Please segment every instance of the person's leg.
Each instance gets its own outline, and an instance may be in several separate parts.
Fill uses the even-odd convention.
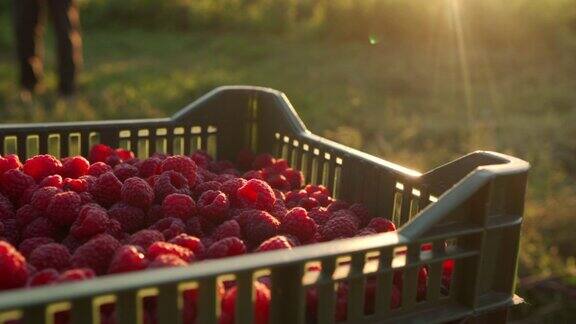
[[[34,91],[42,76],[43,71],[42,60],[42,36],[43,30],[40,17],[40,5],[38,0],[14,0],[14,23],[16,35],[16,43],[17,54],[20,66],[20,86],[25,90]]]
[[[51,18],[53,22],[56,34],[58,53],[58,66],[60,78],[59,89],[61,95],[71,95],[75,90],[75,85],[77,73],[82,63],[82,44],[79,27],[79,15],[75,0],[47,0]]]

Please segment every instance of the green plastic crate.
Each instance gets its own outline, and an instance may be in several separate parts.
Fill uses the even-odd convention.
[[[35,154],[48,152],[57,156],[86,155],[92,145],[98,142],[133,150],[140,158],[158,151],[174,154],[187,154],[196,149],[204,149],[222,159],[234,159],[239,149],[248,147],[260,152],[273,152],[304,172],[307,182],[320,183],[332,188],[337,198],[366,204],[375,214],[392,219],[401,228],[394,232],[317,244],[286,251],[275,251],[202,262],[189,267],[146,271],[132,274],[107,276],[88,281],[27,290],[23,289],[0,293],[0,322],[20,318],[26,323],[51,322],[54,311],[70,309],[72,323],[99,323],[99,304],[115,302],[118,323],[141,322],[142,297],[158,294],[158,318],[160,323],[181,323],[181,292],[184,287],[196,286],[199,290],[198,323],[216,323],[219,310],[215,287],[219,280],[235,276],[238,286],[236,323],[252,323],[252,282],[257,276],[270,274],[272,283],[270,323],[306,323],[305,291],[310,287],[317,287],[319,298],[317,323],[334,322],[335,283],[348,281],[349,293],[347,323],[421,322],[436,323],[467,319],[505,321],[505,310],[519,300],[514,293],[528,163],[513,157],[497,153],[480,151],[472,153],[425,173],[417,172],[317,136],[308,131],[283,93],[271,89],[246,86],[227,86],[213,90],[169,118],[45,124],[7,124],[0,126],[0,154],[16,153],[23,159]],[[367,276],[375,276],[377,281],[375,314],[364,315],[364,285]],[[392,271],[402,269],[404,278],[401,307],[393,310],[389,308],[392,285]],[[425,302],[416,302],[417,272],[422,265],[429,265],[429,285]],[[446,259],[455,259],[455,269],[450,290],[446,293],[440,290],[441,264]],[[307,273],[305,265],[319,261],[323,268],[317,277]],[[433,243],[432,253],[421,253],[421,244]],[[398,250],[407,250],[404,256],[397,255]]]

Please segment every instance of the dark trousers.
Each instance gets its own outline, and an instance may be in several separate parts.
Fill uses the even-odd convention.
[[[60,79],[59,86],[60,93],[66,95],[73,93],[75,89],[76,74],[81,64],[82,58],[81,48],[82,44],[79,29],[79,14],[74,0],[14,0],[14,13],[18,60],[20,64],[20,87],[33,91],[41,79],[43,72],[43,50],[42,46],[43,30],[42,8],[47,8],[56,33],[58,60],[58,67]]]

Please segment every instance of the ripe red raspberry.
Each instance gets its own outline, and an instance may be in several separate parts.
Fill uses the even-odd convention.
[[[265,240],[279,233],[280,223],[279,221],[268,213],[264,211],[260,211],[256,213],[251,213],[249,217],[245,220],[245,224],[242,226],[243,232],[243,237],[247,239],[251,246],[257,246]],[[242,214],[246,214],[246,212]]]
[[[292,244],[290,242],[286,237],[282,235],[278,235],[270,238],[262,243],[260,245],[255,251],[256,252],[260,252],[273,250],[286,249],[290,249],[292,248]]]
[[[79,211],[82,204],[81,197],[75,192],[70,191],[58,193],[53,196],[46,210],[46,213],[51,220],[56,224],[61,225],[71,225],[75,221],[78,216]]]
[[[281,222],[282,222],[284,218],[288,212],[288,210],[285,205],[283,201],[284,200],[277,199],[273,206],[270,210],[269,213]]]
[[[62,171],[62,163],[58,159],[53,156],[45,154],[47,155],[38,155],[28,159],[23,166],[23,172],[33,177],[37,181],[41,181],[44,177],[55,174],[60,174]]]
[[[227,237],[241,237],[241,228],[237,221],[235,220],[229,220],[224,222],[217,227],[212,234],[213,239],[218,241]]]
[[[454,273],[455,261],[454,259],[448,259],[443,262],[442,267],[442,272],[441,279],[442,287],[441,287],[444,292],[448,293],[450,289],[453,273]]]
[[[146,209],[151,205],[154,200],[154,191],[150,185],[144,180],[135,176],[124,181],[121,191],[121,196],[123,201],[128,204],[137,207],[141,208]]]
[[[138,174],[138,168],[127,163],[117,164],[113,169],[113,171],[117,178],[122,182],[123,182],[127,179],[132,177],[136,177]]]
[[[167,195],[175,193],[187,194],[190,190],[189,188],[187,179],[181,174],[175,171],[166,171],[161,174],[156,180],[154,185],[154,189],[157,201],[162,202]]]
[[[90,192],[94,199],[103,206],[108,207],[119,201],[121,197],[121,192],[122,184],[112,172],[108,172],[99,176]]]
[[[88,268],[74,268],[76,269],[71,269],[66,271],[61,274],[60,275],[57,281],[58,282],[60,283],[65,282],[71,282],[82,281],[94,278],[96,275],[94,271],[92,269]]]
[[[49,218],[44,217],[37,218],[25,227],[22,232],[22,239],[26,239],[36,237],[49,237],[54,238],[57,233],[57,227]]]
[[[253,311],[255,324],[265,324],[269,323],[269,313],[271,297],[271,293],[269,288],[264,284],[257,281],[253,282],[254,294],[254,302]],[[235,304],[237,297],[237,286],[234,286],[225,293],[221,301],[221,317],[219,323],[222,324],[231,324],[235,323]]]
[[[87,174],[90,167],[88,160],[81,156],[75,156],[66,159],[63,163],[62,170],[62,174],[64,177],[75,178],[79,178],[79,177]]]
[[[5,241],[0,241],[0,291],[24,286],[27,280],[29,272],[27,267],[25,258],[10,244]]]
[[[146,225],[146,213],[141,209],[122,202],[113,205],[109,211],[110,218],[117,220],[121,225],[123,232],[133,233],[144,228]]]
[[[95,176],[93,177],[98,177],[105,173],[110,172],[113,170],[110,166],[103,162],[97,162],[90,165],[88,172],[88,175]]]
[[[85,179],[80,179],[64,178],[63,183],[63,189],[66,191],[73,191],[79,193],[86,192],[89,188],[89,184],[87,180]]]
[[[219,190],[225,193],[227,196],[231,206],[237,207],[241,206],[241,202],[237,194],[239,188],[243,186],[247,183],[247,180],[240,178],[235,178],[222,183],[222,184]]]
[[[144,229],[132,234],[128,240],[128,244],[138,246],[145,250],[147,250],[149,246],[155,242],[160,241],[165,241],[164,235],[160,232],[156,230]]]
[[[42,245],[33,250],[30,256],[29,261],[36,269],[41,270],[49,268],[53,268],[59,271],[66,269],[70,266],[70,260],[71,256],[68,250],[64,245],[56,243],[50,243],[48,244]]]
[[[210,245],[207,252],[207,258],[213,259],[226,257],[244,254],[246,253],[246,247],[243,241],[236,237],[230,237],[217,241]]]
[[[41,212],[36,209],[31,205],[30,204],[26,204],[18,209],[16,213],[16,217],[17,223],[20,228],[24,228],[25,227],[30,223],[39,217],[41,217]]]
[[[372,217],[371,213],[368,208],[364,205],[360,203],[355,203],[350,206],[349,209],[351,211],[357,216],[360,221],[360,226],[366,226]]]
[[[63,189],[63,179],[61,175],[50,175],[46,177],[39,183],[40,188],[41,187],[55,187],[59,189]]]
[[[333,201],[328,205],[327,210],[332,213],[333,213],[340,210],[349,208],[349,204],[346,202],[338,200],[334,200],[336,201]]]
[[[146,257],[139,247],[132,245],[124,245],[117,250],[114,256],[111,261],[108,273],[119,273],[135,271],[141,270],[145,269],[148,265],[148,261]]]
[[[5,156],[4,157],[0,156],[0,175],[2,174],[8,170],[14,169],[18,169],[22,167],[22,165],[20,161],[18,156],[14,154],[10,154]]]
[[[265,177],[263,172],[260,170],[252,170],[245,172],[242,176],[245,180],[249,180],[253,179],[264,180]]]
[[[246,207],[249,207],[264,210],[269,210],[273,206],[276,199],[274,193],[272,189],[266,182],[255,179],[250,180],[243,186],[238,189],[237,194],[240,199]]]
[[[157,256],[167,254],[171,254],[177,256],[181,259],[187,262],[194,261],[195,257],[193,252],[187,248],[174,244],[166,242],[156,242],[148,247],[147,253],[147,257],[153,261]]]
[[[161,219],[149,228],[150,229],[160,231],[164,236],[167,241],[178,235],[182,233],[186,232],[186,227],[182,220],[178,218],[172,217],[167,217],[162,219]]]
[[[222,187],[221,183],[217,181],[211,180],[212,181],[207,181],[199,183],[195,186],[194,191],[193,189],[194,196],[196,199],[204,192],[210,190],[218,190]]]
[[[293,235],[297,237],[300,242],[305,242],[311,239],[317,231],[317,226],[315,222],[312,218],[308,217],[308,213],[304,208],[296,207],[291,209],[284,218],[281,224],[280,229],[281,232]]]
[[[358,228],[355,222],[351,218],[345,217],[335,217],[330,219],[321,227],[320,232],[323,240],[327,241],[354,236]]]
[[[377,233],[389,232],[390,231],[395,231],[396,229],[395,224],[390,221],[384,218],[378,217],[374,217],[376,218],[371,219],[366,227],[374,229]]]
[[[56,187],[50,186],[45,186],[47,187],[42,187],[36,190],[34,194],[32,195],[31,204],[33,207],[40,211],[46,211],[47,208],[52,198],[57,194],[62,191]]]
[[[186,248],[192,251],[197,259],[203,259],[206,253],[205,248],[201,240],[196,237],[188,235],[189,234],[182,233],[170,240],[169,243],[175,244]]]
[[[307,210],[310,210],[314,208],[319,206],[320,204],[315,198],[309,197],[305,197],[299,201],[298,206],[299,206]]]
[[[191,217],[193,218],[189,218],[186,222],[186,232],[191,235],[198,237],[202,237],[204,236],[204,232],[202,228],[202,224],[201,220],[197,217]]]
[[[222,191],[216,191],[210,190],[203,193],[198,200],[198,204],[197,205],[199,214],[204,218],[213,221],[217,222],[221,221],[226,218],[226,213],[229,207],[229,202],[227,197]]]
[[[34,178],[19,170],[15,169],[11,169],[0,175],[0,188],[3,194],[7,197],[13,202],[17,201],[28,187],[33,186],[35,183]]]
[[[190,187],[194,187],[196,183],[197,171],[198,167],[192,159],[186,156],[177,155],[175,156],[171,156],[162,161],[161,168],[162,172],[173,170],[183,175],[187,180]]]
[[[189,264],[188,263],[177,256],[176,255],[168,254],[158,255],[149,265],[148,268],[158,268],[175,267],[179,267],[186,266]]]
[[[288,192],[285,197],[285,202],[287,206],[287,207],[292,208],[298,206],[299,202],[303,199],[308,198],[309,194],[304,190],[294,190],[289,192]]]
[[[290,183],[284,175],[280,174],[269,174],[265,179],[268,184],[273,188],[282,191],[288,191],[292,188],[291,187]]]
[[[318,191],[311,194],[310,193],[310,198],[312,198],[316,200],[320,205],[320,206],[325,207],[329,206],[330,204],[333,200],[330,196],[325,194],[320,191]]]
[[[261,169],[272,166],[276,161],[274,157],[273,157],[269,154],[260,154],[255,157],[253,162],[252,165],[252,169],[258,170]]]
[[[282,173],[283,176],[287,179],[290,184],[291,190],[293,190],[301,188],[303,183],[304,183],[304,176],[302,172],[298,170],[290,168],[286,168]]]
[[[331,215],[331,213],[329,213],[325,207],[316,207],[311,209],[308,213],[309,217],[313,219],[318,225],[323,225],[327,222]]]
[[[114,150],[110,147],[106,145],[102,144],[97,144],[92,147],[89,154],[89,159],[91,163],[100,162],[104,162],[109,156],[113,154]]]
[[[169,195],[165,197],[162,203],[162,211],[165,216],[170,217],[174,217],[179,218],[185,221],[191,217],[196,213],[196,205],[193,199],[189,196],[184,194],[175,193]]]
[[[106,232],[109,228],[110,224],[110,220],[108,215],[104,209],[95,207],[91,205],[86,205],[80,210],[79,215],[75,222],[71,225],[70,232],[71,234],[78,238],[83,238],[87,239],[96,235]]]
[[[332,213],[331,219],[332,218],[337,218],[342,217],[347,218],[353,221],[358,228],[361,228],[362,226],[361,220],[351,211],[347,209],[343,209]]]
[[[21,254],[26,258],[28,259],[29,258],[31,253],[38,247],[45,244],[54,243],[53,239],[49,237],[33,237],[35,238],[30,238],[23,241],[18,245],[18,249]]]
[[[108,269],[111,260],[116,250],[120,247],[120,243],[113,237],[107,234],[101,234],[94,237],[80,247],[78,247],[72,256],[71,261],[73,267],[84,268],[84,267],[92,269],[99,275],[105,274]]]
[[[135,156],[133,152],[132,151],[121,148],[116,148],[118,149],[115,149],[113,154],[118,156],[122,161],[127,161],[135,159]]]
[[[304,190],[310,194],[317,192],[320,192],[324,194],[329,196],[330,195],[330,191],[325,187],[326,186],[320,185],[309,184],[304,187]]]
[[[40,286],[49,285],[56,282],[59,276],[59,272],[54,269],[49,268],[37,272],[28,279],[26,286],[29,287],[33,287]]]
[[[30,204],[32,196],[34,193],[39,187],[38,185],[33,185],[24,190],[24,191],[19,199],[17,200],[16,205],[18,206],[22,206],[28,204]]]
[[[143,178],[147,178],[154,175],[160,174],[162,160],[158,158],[152,157],[143,161],[139,166],[139,176]]]

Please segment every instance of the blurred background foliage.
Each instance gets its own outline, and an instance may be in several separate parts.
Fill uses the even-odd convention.
[[[84,31],[85,69],[81,76],[81,92],[72,104],[59,101],[51,91],[41,96],[28,106],[18,102],[9,0],[0,2],[0,116],[5,121],[47,121],[167,116],[215,86],[226,84],[251,84],[268,86],[285,91],[311,130],[333,139],[419,170],[426,170],[476,149],[496,150],[522,157],[532,163],[519,271],[519,292],[528,303],[515,311],[512,318],[532,322],[576,322],[576,241],[573,234],[576,223],[576,42],[576,0],[488,0],[476,1],[454,0],[127,0],[79,0]],[[47,33],[47,67],[54,67],[53,36]],[[49,89],[54,89],[57,78],[52,69],[48,69],[45,80]]]

